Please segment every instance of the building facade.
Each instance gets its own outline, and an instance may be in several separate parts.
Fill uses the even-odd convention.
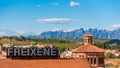
[[[91,68],[104,68],[104,50],[95,46],[91,43],[93,43],[92,35],[90,34],[86,34],[84,37],[84,45],[81,46],[77,48],[72,51],[72,57],[75,58],[82,58],[87,59],[89,64]]]
[[[0,55],[2,55],[3,45],[0,45]]]

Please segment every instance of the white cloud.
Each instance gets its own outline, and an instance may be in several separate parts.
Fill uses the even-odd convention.
[[[60,28],[55,28],[50,31],[59,31],[63,29]]]
[[[40,35],[42,33],[40,32],[35,32],[34,31],[35,35]]]
[[[111,27],[114,29],[120,29],[120,24],[115,24]]]
[[[80,4],[80,3],[72,1],[70,2],[70,6],[74,7],[78,7]]]
[[[77,29],[81,29],[79,28],[73,28],[71,29],[66,30],[63,32],[70,32]]]
[[[76,21],[68,18],[48,18],[46,19],[38,19],[37,22],[42,23],[67,23],[74,22]]]
[[[5,35],[7,33],[0,31],[0,35]]]
[[[28,32],[24,30],[15,30],[15,33],[22,35]]]
[[[51,2],[51,5],[56,6],[58,6],[58,3],[55,2]]]
[[[42,6],[38,5],[35,7],[39,7],[38,8]]]
[[[39,32],[30,32],[23,30],[16,30],[4,29],[0,29],[0,36],[18,36],[25,35],[23,36],[35,35],[39,35],[41,33]]]

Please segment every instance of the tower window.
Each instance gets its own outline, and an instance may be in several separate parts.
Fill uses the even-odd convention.
[[[81,57],[81,55],[78,56]]]
[[[91,43],[91,41],[92,40],[88,39],[88,43]]]
[[[88,58],[88,61],[90,65],[90,58]]]
[[[87,39],[85,39],[85,43],[87,43]]]
[[[84,57],[84,55],[81,56]]]
[[[89,63],[94,64],[92,63],[93,59],[91,57],[91,62]]]
[[[104,62],[104,58],[103,57],[99,57],[99,64],[103,64]]]
[[[96,58],[94,58],[94,64],[96,64]]]

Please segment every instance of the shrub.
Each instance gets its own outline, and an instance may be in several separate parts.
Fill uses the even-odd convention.
[[[112,58],[113,56],[114,55],[110,52],[107,52],[105,55],[106,58]]]
[[[119,58],[120,60],[120,55],[116,58]]]

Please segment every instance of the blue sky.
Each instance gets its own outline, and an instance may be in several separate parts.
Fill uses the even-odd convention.
[[[9,30],[14,30],[14,31],[23,33],[26,32],[41,32],[53,30],[61,30],[68,31],[73,29],[82,28],[86,28],[84,29],[91,28],[105,29],[109,30],[113,29],[120,28],[120,0],[0,0],[0,29]],[[1,32],[0,34],[2,34]]]

